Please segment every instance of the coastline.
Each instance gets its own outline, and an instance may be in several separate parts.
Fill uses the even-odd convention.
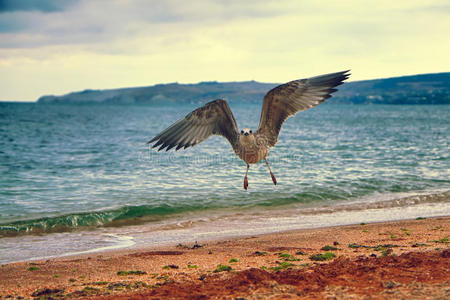
[[[366,223],[395,221],[425,217],[429,218],[450,215],[450,192],[446,189],[439,191],[387,194],[378,195],[347,202],[335,202],[311,204],[282,205],[277,207],[257,207],[237,210],[197,211],[168,218],[162,221],[123,226],[102,226],[65,232],[58,232],[42,234],[38,233],[2,238],[0,245],[0,264],[38,260],[50,259],[122,249],[131,250],[159,246],[164,247],[181,243],[206,242],[300,229],[308,229]]]
[[[37,261],[5,264],[0,267],[0,297],[26,298],[45,296],[85,297],[107,299],[134,298],[138,299],[159,298],[201,298],[201,294],[213,298],[221,297],[226,292],[228,296],[252,298],[262,297],[275,299],[283,295],[326,298],[331,295],[340,298],[344,295],[368,295],[381,298],[390,295],[424,295],[444,298],[449,296],[448,286],[450,217],[442,217],[307,229],[288,230],[275,233],[254,235],[196,243],[189,242],[170,246],[148,246],[135,249],[109,251]],[[331,253],[329,261],[311,261],[311,255]],[[321,250],[324,246],[336,247],[328,250]],[[356,276],[364,267],[368,271]],[[135,271],[128,274],[119,271]],[[364,276],[373,276],[369,280]],[[227,291],[222,290],[227,285]]]

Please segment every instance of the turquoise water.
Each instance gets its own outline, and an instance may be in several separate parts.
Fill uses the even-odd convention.
[[[184,151],[156,152],[145,144],[151,137],[191,111],[195,106],[172,106],[56,105],[0,103],[0,244],[17,245],[14,241],[23,241],[30,235],[71,234],[114,227],[123,230],[131,226],[163,224],[180,218],[187,222],[199,216],[208,217],[219,214],[242,214],[290,208],[308,210],[354,203],[381,202],[400,196],[446,193],[450,188],[450,106],[321,105],[288,120],[284,125],[277,146],[272,149],[268,159],[279,183],[274,186],[264,163],[251,166],[249,173],[249,191],[242,188],[246,165],[237,158],[226,140],[219,137],[213,137],[201,144]],[[240,127],[257,128],[260,112],[260,105],[232,105],[231,108]],[[448,197],[438,197],[424,203],[449,202]],[[400,206],[413,206],[421,203],[404,201]],[[447,206],[443,206],[442,215],[448,214]],[[9,251],[13,248],[0,246],[0,250]],[[360,205],[361,210],[370,209]]]

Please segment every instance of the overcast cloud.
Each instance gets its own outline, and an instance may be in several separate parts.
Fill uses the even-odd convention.
[[[450,70],[450,42],[448,36],[450,29],[450,6],[447,1],[292,1],[176,1],[114,0],[106,1],[84,0],[0,0],[0,100],[34,100],[43,94],[59,94],[87,88],[111,88],[144,85],[176,81],[181,82],[251,80],[279,82],[351,68],[354,80],[430,72],[441,72]]]

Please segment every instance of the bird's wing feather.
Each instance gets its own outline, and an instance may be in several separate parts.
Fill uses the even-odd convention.
[[[181,148],[187,148],[195,145],[205,140],[212,135],[220,135],[226,138],[234,148],[235,147],[239,133],[237,125],[233,115],[226,101],[220,99],[208,103],[201,107],[193,111],[183,118],[176,122],[160,133],[148,142],[149,144],[156,142],[152,147],[160,146],[158,152],[166,148],[166,152],[174,147],[178,150]]]
[[[285,120],[299,112],[313,107],[325,101],[325,99],[330,98],[332,93],[336,91],[335,87],[341,84],[350,76],[349,71],[343,71],[309,78],[292,81],[274,88],[267,93],[264,98],[258,131],[257,132],[257,139],[260,141],[264,140],[268,146],[273,146],[276,144],[281,127]]]

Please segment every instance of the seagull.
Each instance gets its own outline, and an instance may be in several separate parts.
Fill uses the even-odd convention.
[[[212,135],[224,136],[230,143],[235,154],[246,163],[247,168],[244,179],[244,190],[248,189],[248,173],[250,166],[264,160],[269,170],[274,186],[277,181],[270,167],[267,157],[269,153],[269,148],[275,146],[283,123],[290,117],[300,112],[316,106],[332,96],[330,95],[337,91],[336,87],[342,84],[350,75],[349,70],[333,73],[287,82],[272,89],[264,97],[258,130],[253,131],[249,128],[239,129],[228,104],[225,100],[219,99],[209,102],[193,111],[167,128],[150,140],[147,144],[155,143],[152,148],[159,147],[158,152],[164,149],[167,151],[175,147],[176,151],[194,146],[204,141]]]

